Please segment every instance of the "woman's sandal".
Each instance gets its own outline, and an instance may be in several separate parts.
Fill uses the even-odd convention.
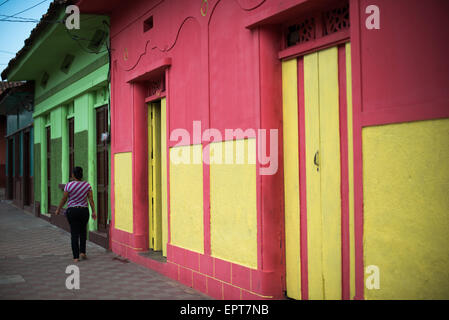
[[[80,254],[81,261],[82,260],[87,260],[87,258],[86,254]]]

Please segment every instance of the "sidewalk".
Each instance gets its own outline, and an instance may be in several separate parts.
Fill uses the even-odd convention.
[[[88,241],[87,250],[88,260],[80,261],[77,265],[80,270],[80,290],[68,290],[65,285],[68,276],[65,272],[67,266],[73,264],[70,243],[70,234],[3,201],[0,201],[0,299],[107,299],[188,300],[211,299],[204,295],[156,272],[130,262],[126,263],[116,259],[116,255]]]

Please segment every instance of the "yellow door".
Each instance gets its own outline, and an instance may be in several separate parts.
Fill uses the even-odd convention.
[[[338,56],[338,48],[334,47],[304,57],[305,131],[306,153],[307,222],[309,293],[309,299],[341,299],[341,219],[340,144],[339,111]]]
[[[300,236],[299,170],[298,135],[298,98],[305,101],[304,112],[306,187],[308,286],[308,299],[341,299],[341,207],[339,101],[338,56],[338,47],[331,48],[303,56],[304,75],[297,75],[297,59],[283,62],[284,159],[286,258],[286,274],[287,296],[297,299],[301,299]],[[297,76],[304,76],[304,97],[298,97]]]
[[[149,103],[148,118],[148,179],[149,201],[149,248],[158,251],[162,250],[162,205],[161,182],[161,111],[160,102]]]
[[[284,183],[285,211],[285,229],[286,263],[286,277],[287,295],[292,298],[297,299],[301,299],[301,281],[300,258],[300,209],[299,186],[299,165],[298,142],[298,104],[297,81],[297,60],[293,59],[282,63],[283,100],[283,117]]]

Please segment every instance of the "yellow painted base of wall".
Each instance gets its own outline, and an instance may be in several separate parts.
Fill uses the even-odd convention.
[[[380,289],[367,289],[365,279],[365,299],[449,299],[449,119],[436,120],[363,128],[363,154],[364,226],[364,262],[365,268],[371,265],[378,265],[380,272]]]
[[[115,205],[115,228],[129,233],[133,233],[133,217],[132,184],[132,152],[122,153],[114,154],[114,183]]]
[[[223,154],[228,147],[233,148],[235,157],[236,147],[244,141],[244,160],[242,164],[226,164],[223,157],[222,164],[210,163],[211,234],[211,252],[212,256],[252,268],[257,268],[257,210],[256,167],[250,159],[255,159],[256,149],[255,139],[247,139],[238,141],[228,141],[211,144],[211,153],[216,153],[218,148],[222,148]]]
[[[201,162],[197,163],[194,162],[194,153],[201,157],[202,149],[202,145],[188,146],[174,147],[170,149],[170,159],[174,159],[176,153],[183,153],[187,155],[186,159],[190,159],[190,163],[187,163],[170,161],[170,221],[171,243],[180,247],[202,253],[204,252],[204,235],[203,212],[203,166]]]

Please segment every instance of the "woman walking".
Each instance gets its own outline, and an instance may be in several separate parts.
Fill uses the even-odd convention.
[[[61,209],[65,204],[68,198],[66,214],[70,226],[71,234],[71,243],[74,262],[78,262],[80,258],[87,259],[86,252],[86,242],[87,224],[89,219],[88,200],[92,210],[92,218],[96,220],[96,212],[92,194],[92,189],[89,183],[85,181],[82,181],[83,175],[83,171],[81,167],[74,167],[72,174],[72,181],[65,185],[63,197],[55,213],[56,215],[60,214]]]

